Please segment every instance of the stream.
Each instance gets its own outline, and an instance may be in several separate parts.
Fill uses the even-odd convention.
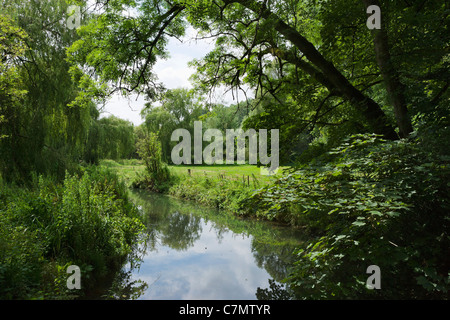
[[[289,289],[282,281],[287,276],[294,257],[292,253],[302,242],[302,235],[299,230],[270,222],[238,218],[226,212],[201,206],[193,202],[183,201],[169,196],[140,191],[131,191],[131,197],[144,216],[147,229],[144,240],[135,251],[138,262],[127,263],[116,278],[110,290],[110,295],[116,299],[175,300],[274,299],[294,299]]]

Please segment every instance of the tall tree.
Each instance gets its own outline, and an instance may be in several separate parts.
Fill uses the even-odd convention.
[[[187,130],[193,134],[194,123],[205,111],[203,106],[199,103],[198,98],[191,90],[181,88],[168,90],[162,95],[160,104],[147,103],[141,113],[148,131],[157,135],[161,143],[162,151],[162,158],[165,162],[169,162],[171,155],[171,150],[175,143],[171,141],[171,136],[173,131],[178,128],[182,128]]]
[[[111,115],[111,116],[99,119],[95,119],[90,126],[84,153],[84,160],[91,163],[96,163],[100,159],[112,159],[116,160],[121,159],[127,159],[132,158],[135,154],[135,146],[134,125],[130,122]]]
[[[14,22],[6,17],[0,15],[0,52],[1,56],[0,65],[0,124],[2,124],[0,134],[0,139],[10,138],[11,132],[5,128],[12,125],[18,119],[14,119],[13,110],[18,107],[27,91],[19,89],[23,87],[15,63],[17,59],[24,54],[26,47],[25,40],[27,36],[23,30],[14,26]]]
[[[374,46],[376,58],[379,67],[390,99],[393,106],[399,129],[399,133],[402,138],[406,138],[413,130],[406,103],[404,84],[401,83],[399,74],[394,65],[391,57],[388,38],[388,34],[386,28],[387,22],[383,14],[381,24],[383,27],[380,29],[373,29],[372,33],[374,34]],[[375,0],[362,0],[366,7],[373,5],[380,7],[379,1]]]
[[[67,168],[80,158],[83,152],[86,135],[90,125],[92,102],[88,95],[84,96],[84,105],[78,97],[82,91],[77,80],[70,72],[71,66],[66,60],[66,50],[78,37],[75,30],[68,29],[67,20],[68,5],[64,0],[26,1],[0,1],[1,10],[14,22],[14,26],[22,29],[28,36],[22,40],[27,48],[9,62],[17,69],[18,89],[25,91],[19,104],[11,105],[2,105],[2,134],[8,136],[0,142],[1,157],[0,168],[3,177],[8,180],[28,180],[31,176],[31,172],[48,173],[63,177]],[[6,34],[9,40],[13,40],[10,35]]]
[[[157,58],[165,58],[167,54],[164,47],[169,37],[183,37],[186,25],[186,21],[198,31],[200,36],[217,39],[216,48],[195,64],[198,70],[197,82],[209,88],[224,84],[245,95],[244,83],[275,95],[279,87],[270,86],[275,82],[266,80],[271,77],[265,68],[268,61],[277,61],[282,75],[289,67],[298,79],[307,77],[320,99],[316,99],[316,112],[331,101],[340,106],[350,105],[352,109],[360,115],[362,124],[370,131],[381,134],[390,139],[398,138],[393,122],[397,122],[402,137],[407,136],[411,130],[406,104],[407,90],[403,90],[399,76],[405,68],[399,68],[400,62],[385,53],[399,53],[399,45],[385,47],[387,39],[383,34],[396,39],[404,39],[398,30],[405,31],[405,22],[412,23],[428,32],[427,37],[436,41],[442,36],[440,43],[443,46],[447,37],[439,27],[445,20],[446,5],[439,1],[415,2],[387,6],[388,1],[382,2],[383,14],[404,17],[415,11],[419,15],[424,13],[436,19],[431,23],[415,22],[411,19],[403,19],[388,26],[381,33],[375,34],[376,49],[369,40],[370,32],[366,26],[366,7],[362,2],[352,3],[343,0],[316,2],[298,0],[282,1],[273,0],[261,1],[250,0],[154,1],[133,2],[120,0],[98,1],[103,4],[104,14],[96,21],[81,30],[82,39],[71,48],[73,62],[93,68],[96,74],[115,83],[113,88],[127,91],[134,90],[145,92],[153,99],[161,86],[156,85],[151,69]],[[370,89],[383,80],[392,106],[388,107]],[[433,68],[441,64],[445,53],[444,49],[423,64]],[[402,50],[414,49],[418,46],[425,49],[421,41],[405,41],[409,45]],[[433,92],[442,87],[440,83],[433,85]],[[133,10],[133,15],[123,15],[125,10]],[[344,36],[344,30],[349,31],[352,37]],[[397,116],[389,119],[392,110]],[[280,87],[286,82],[279,80]],[[299,87],[292,90],[304,91]],[[350,13],[353,20],[348,19]]]

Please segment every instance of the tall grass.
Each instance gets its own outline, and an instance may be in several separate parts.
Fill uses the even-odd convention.
[[[234,213],[238,213],[240,207],[239,203],[250,195],[255,191],[255,187],[251,184],[249,185],[238,180],[224,179],[217,179],[214,175],[213,177],[205,176],[191,176],[182,174],[180,175],[174,175],[176,182],[172,184],[167,193],[173,196],[180,198],[194,201],[204,205],[221,209],[225,209]]]
[[[0,299],[44,299],[69,298],[73,293],[66,290],[66,267],[71,264],[78,265],[82,272],[82,291],[75,293],[79,296],[94,286],[95,280],[118,268],[132,252],[139,234],[143,227],[138,217],[138,211],[128,198],[126,186],[110,170],[89,167],[79,176],[66,175],[63,183],[59,183],[48,177],[35,177],[33,187],[24,188],[8,185],[1,185],[0,198]]]

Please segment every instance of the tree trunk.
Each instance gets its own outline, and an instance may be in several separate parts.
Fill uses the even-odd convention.
[[[300,50],[304,55],[314,66],[318,68],[329,81],[339,92],[342,97],[348,101],[358,109],[366,119],[369,124],[375,133],[383,135],[386,139],[398,139],[398,136],[393,127],[389,124],[389,120],[379,105],[374,101],[365,95],[351,84],[346,77],[341,74],[331,62],[327,61],[317,50],[312,43],[311,43],[293,28],[284,22],[264,5],[258,3],[253,0],[229,0],[228,3],[235,2],[240,4],[251,10],[265,19],[270,19],[275,22],[274,28]]]
[[[393,106],[396,119],[399,130],[400,138],[406,138],[413,130],[412,125],[408,113],[408,111],[404,94],[404,87],[399,78],[399,74],[393,65],[390,54],[387,31],[386,31],[384,22],[382,18],[381,29],[375,29],[372,31],[374,38],[374,47],[376,56],[376,60],[381,72],[389,98]],[[379,0],[363,0],[364,5],[367,7],[371,5],[376,5],[380,7]]]

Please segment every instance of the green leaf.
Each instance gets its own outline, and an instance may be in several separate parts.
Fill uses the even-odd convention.
[[[358,227],[366,225],[366,222],[360,221],[356,221],[351,224]]]

